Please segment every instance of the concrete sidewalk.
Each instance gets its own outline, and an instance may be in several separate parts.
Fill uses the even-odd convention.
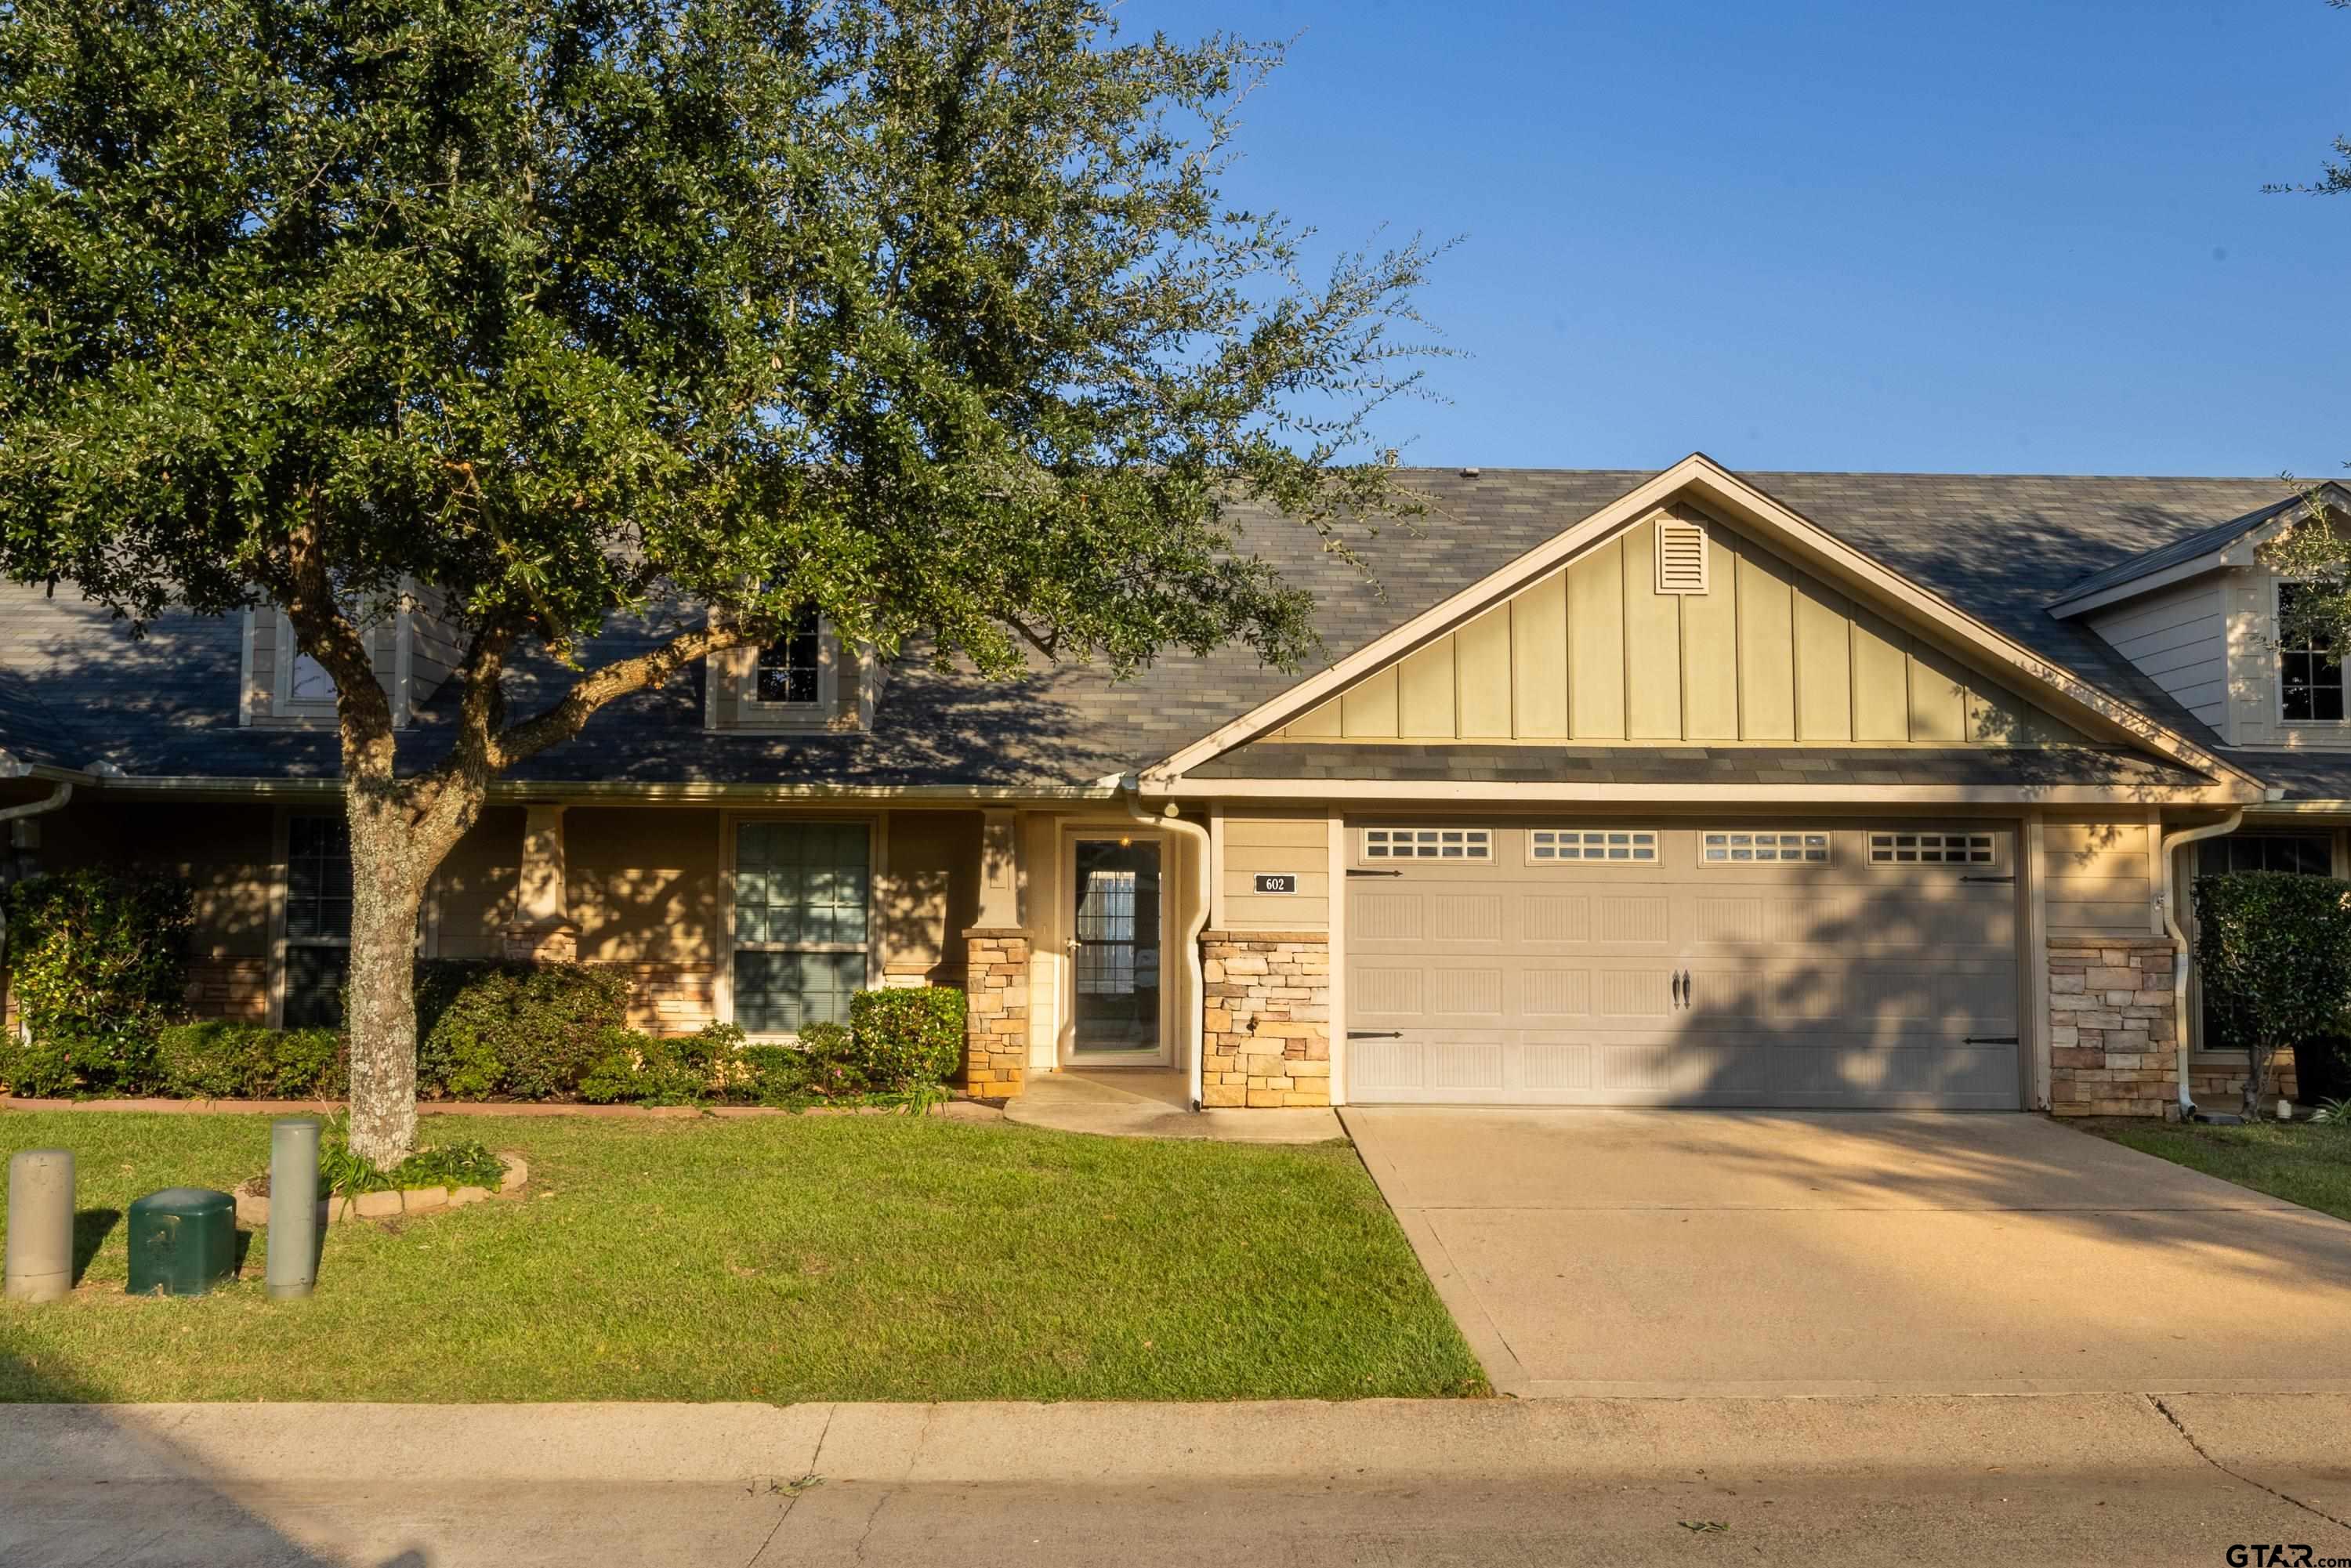
[[[2351,1555],[2351,1396],[2101,1396],[1143,1406],[18,1406],[0,1417],[0,1562],[361,1563],[413,1568],[477,1563],[1081,1563],[1687,1561],[1701,1548],[1768,1562],[1859,1556],[1959,1563],[2019,1554],[2035,1563],[2215,1562],[2236,1542],[2313,1542],[2318,1557]]]

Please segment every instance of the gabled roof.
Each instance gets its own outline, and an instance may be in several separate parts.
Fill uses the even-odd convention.
[[[1670,503],[1692,499],[1881,612],[1929,627],[1959,651],[2065,719],[2122,744],[2150,748],[2191,770],[2252,781],[2201,741],[1971,614],[1958,603],[1827,531],[1776,497],[1698,453],[1692,455],[1554,533],[1505,565],[1147,769],[1147,781],[1175,779],[1245,742],[1256,739],[1521,591]]]
[[[2276,523],[2307,516],[2308,497],[2297,493],[2176,541],[2127,559],[2085,577],[2068,587],[2050,607],[2052,613],[2064,620],[2237,561],[2231,560],[2231,547]],[[2318,493],[2335,507],[2351,506],[2351,492],[2332,480],[2320,487]]]
[[[1206,656],[1169,655],[1124,684],[1086,668],[1063,667],[1002,683],[981,682],[956,665],[911,657],[891,674],[872,735],[713,735],[705,730],[697,675],[612,706],[577,739],[525,765],[519,784],[627,789],[964,787],[1010,790],[1067,789],[1148,767],[1298,684],[1300,674],[1266,668],[1243,648]],[[2282,480],[1753,472],[1740,479],[1985,625],[2209,749],[2220,739],[2082,623],[2053,619],[2043,608],[2068,583],[2295,496]],[[141,779],[331,781],[338,768],[334,736],[323,730],[268,730],[237,726],[238,622],[168,615],[140,643],[98,607],[0,584],[0,664],[37,705],[0,703],[0,748],[49,750],[77,769],[101,758]],[[1429,512],[1412,528],[1391,523],[1358,546],[1371,580],[1323,550],[1310,529],[1246,508],[1231,516],[1240,549],[1272,561],[1316,598],[1327,658],[1338,662],[1654,477],[1647,470],[1403,470],[1399,479],[1428,498]],[[659,618],[616,622],[582,653],[594,662],[646,646],[665,631]],[[402,768],[423,767],[445,747],[447,728],[430,713],[399,737]],[[513,699],[518,711],[559,674],[523,671]],[[2242,754],[2233,760],[2258,773],[2262,760]]]

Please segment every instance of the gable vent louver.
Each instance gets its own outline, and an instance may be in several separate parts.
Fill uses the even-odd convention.
[[[1659,519],[1656,528],[1656,591],[1665,595],[1701,595],[1709,592],[1709,554],[1707,532],[1701,524],[1667,517]]]

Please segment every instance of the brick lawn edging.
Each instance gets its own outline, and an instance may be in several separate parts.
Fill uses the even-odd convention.
[[[521,1193],[528,1179],[528,1163],[520,1155],[507,1153],[498,1155],[505,1171],[496,1190],[472,1186],[451,1187],[444,1186],[361,1194],[340,1198],[317,1199],[319,1221],[327,1225],[463,1207],[495,1197],[510,1197]],[[268,1225],[272,1197],[253,1190],[259,1177],[240,1184],[234,1191],[236,1221],[253,1228]]]
[[[1201,938],[1206,1001],[1203,1026],[1203,1107],[1327,1107],[1330,1103],[1330,956],[1328,933],[1302,931],[1247,932],[1209,930]]]
[[[799,1109],[761,1106],[647,1106],[546,1103],[425,1103],[418,1104],[420,1115],[549,1117],[575,1116],[602,1119],[632,1119],[710,1116],[724,1119],[767,1116],[902,1115],[908,1113],[901,1106],[810,1106]],[[188,1100],[161,1098],[99,1100],[47,1099],[0,1094],[0,1108],[26,1111],[69,1111],[197,1114],[333,1114],[346,1108],[343,1101]],[[930,1106],[925,1113],[961,1121],[1000,1120],[1001,1112],[967,1101],[948,1101]]]
[[[2050,994],[2051,1113],[2059,1116],[2117,1116],[2177,1118],[2179,1088],[2173,984],[2175,948],[2166,936],[2052,936],[2047,942]]]

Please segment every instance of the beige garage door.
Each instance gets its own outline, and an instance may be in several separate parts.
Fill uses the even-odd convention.
[[[2006,828],[1963,824],[1809,827],[1746,822],[1677,827],[1564,822],[1353,825],[1345,936],[1348,1096],[1360,1103],[2013,1109],[2022,1103],[2013,836]]]

